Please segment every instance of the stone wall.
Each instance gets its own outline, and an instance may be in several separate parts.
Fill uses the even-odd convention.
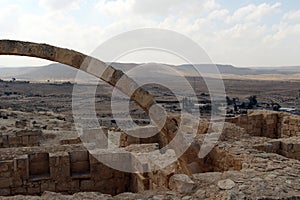
[[[295,160],[300,160],[300,143],[299,138],[295,137],[291,137],[289,138],[283,138],[269,141],[262,144],[258,144],[253,147],[256,149],[269,153],[275,153],[284,156],[288,158],[297,159]]]
[[[295,115],[287,114],[284,115],[282,123],[283,123],[282,130],[282,137],[287,137],[300,136],[300,117]]]
[[[37,146],[39,145],[42,138],[42,132],[38,130],[21,130],[13,133],[1,134],[0,135],[0,147],[4,148],[15,147],[19,147],[26,146],[28,147],[33,146]]]
[[[164,189],[168,189],[169,181],[170,177],[175,174],[182,173],[182,170],[179,163],[176,158],[176,155],[174,151],[170,149],[163,153],[160,151],[158,143],[152,144],[131,144],[124,149],[129,152],[133,153],[134,157],[138,158],[137,160],[133,159],[131,163],[132,163],[133,167],[138,168],[138,166],[143,166],[143,170],[147,170],[143,173],[133,173],[131,181],[131,190],[135,192],[139,192],[147,190],[154,190],[158,189],[160,190]],[[164,165],[165,162],[169,165]]]
[[[285,138],[297,136],[300,136],[300,116],[295,115],[287,113],[276,112],[270,111],[249,111],[247,115],[242,115],[232,118],[227,118],[226,121],[227,122],[233,123],[245,129],[248,134],[254,136],[266,137],[271,138]]]
[[[0,161],[0,169],[1,173],[0,184],[0,195],[15,195],[20,194],[39,195],[45,191],[49,191],[65,193],[69,193],[69,194],[82,191],[96,191],[115,195],[129,190],[131,175],[126,173],[117,171],[106,166],[101,163],[92,156],[85,149],[80,151],[62,152],[51,153],[41,152],[30,154],[26,154],[18,156],[11,160],[4,160]]]
[[[245,115],[241,115],[237,117],[231,118],[227,118],[226,121],[227,122],[233,123],[245,129],[248,134],[252,136],[256,136],[272,138],[280,138],[281,136],[282,119],[283,115],[282,113],[269,111],[247,111],[249,112]]]
[[[234,155],[224,149],[217,146],[209,153],[209,154],[206,159],[210,167],[211,167],[210,171],[218,172],[231,171],[238,171],[242,169],[242,165],[241,160]]]
[[[299,138],[288,138],[290,139],[281,141],[280,149],[279,150],[279,154],[289,158],[300,160],[300,143]]]
[[[120,137],[120,147],[125,147],[129,146],[133,144],[145,144],[158,143],[161,148],[163,146],[161,138],[162,137],[160,132],[158,132],[157,128],[154,126],[148,126],[142,127],[142,126],[137,128],[128,130],[128,131],[122,133]]]

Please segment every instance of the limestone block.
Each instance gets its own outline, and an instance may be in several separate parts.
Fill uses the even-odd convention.
[[[100,191],[102,193],[110,194],[115,195],[116,193],[116,188],[123,189],[121,188],[126,188],[127,184],[124,184],[124,180],[121,182],[115,179],[108,179],[110,180],[106,180],[95,182],[95,189],[96,191]]]
[[[116,70],[110,66],[108,66],[104,69],[106,70],[102,73],[101,79],[102,79],[107,82],[109,82],[109,81],[112,77]]]
[[[50,154],[49,155],[50,174],[51,176],[54,180],[68,179],[70,176],[70,163],[69,156],[67,152],[58,152],[60,153]]]
[[[177,192],[182,193],[191,193],[194,188],[195,188],[195,184],[194,181],[191,180],[190,177],[184,174],[176,174],[172,176],[169,181],[169,188]]]
[[[29,144],[32,145],[38,145],[41,138],[37,136],[29,136],[28,141]]]
[[[202,189],[200,189],[196,191],[195,196],[197,199],[205,199],[206,197],[206,191]]]
[[[85,58],[83,63],[81,65],[81,69],[84,71],[88,72],[88,73],[100,78],[102,75],[104,71],[107,67],[107,64],[94,58],[88,56],[88,57]]]
[[[51,179],[51,181],[42,182],[41,185],[41,192],[47,191],[51,191],[55,192],[56,190],[55,185],[55,181],[54,183]]]
[[[132,144],[140,144],[140,138],[136,137],[135,137],[128,135],[127,137],[126,146],[128,146]]]
[[[290,152],[293,148],[293,144],[289,142],[286,141],[282,141],[281,143],[281,147],[283,151]]]
[[[4,189],[0,189],[0,196],[7,196],[11,194],[11,190],[8,188]]]
[[[94,187],[94,182],[91,180],[81,180],[80,183],[80,190],[83,191],[92,191]]]
[[[12,188],[11,191],[12,195],[26,195],[27,193],[27,188],[23,186],[23,187]]]
[[[217,184],[220,189],[225,190],[229,190],[235,187],[235,183],[230,179],[225,179],[227,180],[222,180],[218,181],[218,184]]]
[[[296,152],[300,152],[300,142],[297,142],[296,144],[296,141],[293,145],[293,151]]]
[[[12,178],[0,178],[0,189],[7,188],[11,187],[13,185],[13,181]]]
[[[104,180],[111,179],[114,175],[114,170],[110,168],[109,168],[103,164],[98,162],[97,164],[92,164],[91,167],[91,176],[93,180]]]
[[[19,173],[21,178],[24,180],[27,180],[29,177],[29,162],[28,155],[22,155],[24,156],[20,156],[14,159],[14,171]]]
[[[148,110],[154,103],[154,101],[152,95],[148,92],[141,88],[138,88],[131,97],[131,99],[138,103],[141,107]]]
[[[79,192],[80,190],[80,180],[78,179],[73,179],[70,184],[70,191],[73,192]]]
[[[115,86],[116,84],[119,80],[124,74],[121,70],[114,70],[114,72],[111,77],[109,81],[108,81],[111,85]],[[124,92],[126,94],[129,96],[128,93],[127,87]]]
[[[56,184],[55,189],[56,187],[56,192],[66,192],[70,190],[71,190],[71,186],[70,182],[64,181],[58,181]]]
[[[7,161],[0,161],[0,173],[3,174],[5,172],[10,172],[13,168],[13,161],[9,161],[9,160]]]
[[[74,152],[70,152],[70,159],[71,163],[82,161],[88,161],[89,159],[89,155],[88,151],[72,151]]]
[[[8,138],[8,142],[9,146],[14,147],[16,147],[20,145],[21,143],[21,138],[20,137],[10,136]]]
[[[22,139],[22,145],[24,146],[28,146],[29,142],[29,137],[27,136],[22,136],[21,139],[22,137],[21,141]]]
[[[38,153],[34,154],[30,154],[29,157],[29,174],[32,175],[48,175],[50,174],[49,159],[49,154],[47,153]]]
[[[75,162],[71,163],[70,168],[71,166],[71,171],[72,173],[76,173],[81,174],[90,173],[90,165],[88,161],[77,161],[79,162]]]
[[[41,193],[41,189],[40,186],[35,186],[37,187],[28,187],[27,190],[27,194],[30,195],[36,195]]]
[[[80,137],[83,143],[94,143],[95,147],[101,149],[107,149],[108,147],[108,129],[103,127],[100,129],[94,129],[84,130],[83,134]]]
[[[282,155],[286,157],[291,157],[291,153],[286,151],[281,150],[280,153]]]
[[[22,130],[17,132],[16,131],[16,136],[20,137],[25,136],[40,136],[42,135],[42,131],[38,130]]]
[[[71,64],[73,59],[74,55],[72,51],[66,51],[65,49],[59,48],[55,48],[55,59],[62,61],[65,61],[62,63],[67,64],[67,63]],[[81,65],[77,66],[80,67],[80,66]]]

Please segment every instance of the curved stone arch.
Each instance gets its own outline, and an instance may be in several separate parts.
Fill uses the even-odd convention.
[[[151,115],[150,110],[152,106],[156,104],[156,103],[151,94],[142,88],[138,86],[139,85],[120,70],[115,69],[111,66],[97,59],[73,50],[58,47],[46,44],[44,44],[13,40],[0,40],[0,55],[8,55],[23,56],[39,58],[60,63],[81,70],[97,77],[111,85],[117,88],[122,92],[129,97],[143,109],[147,113]],[[165,124],[161,131],[169,143],[173,138],[178,128],[177,116],[167,116]],[[184,158],[179,156],[178,160],[184,173],[191,175],[190,171],[189,171]],[[176,154],[180,154],[180,149],[173,145]],[[124,84],[116,84],[121,77]],[[154,122],[159,124],[159,119],[152,119]],[[159,112],[156,108],[160,108],[155,106],[155,110]]]
[[[144,111],[148,113],[151,106],[155,104],[155,101],[152,96],[146,91],[140,87],[136,83],[120,70],[115,69],[111,66],[97,59],[92,57],[73,50],[52,46],[52,45],[12,40],[0,40],[0,55],[11,55],[32,57],[44,59],[64,64],[69,66],[86,72],[97,77],[106,82],[114,87],[116,87],[121,91],[128,96],[141,107]],[[121,77],[126,84],[116,84]],[[129,91],[128,88],[135,88],[135,91]]]

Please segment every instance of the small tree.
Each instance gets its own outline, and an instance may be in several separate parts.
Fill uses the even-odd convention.
[[[254,106],[257,105],[257,99],[256,98],[258,97],[254,96],[251,96],[249,97],[250,105]]]
[[[232,105],[233,102],[227,95],[226,98],[227,105]]]

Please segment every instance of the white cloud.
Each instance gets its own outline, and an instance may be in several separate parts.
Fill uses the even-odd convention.
[[[8,6],[4,7],[0,7],[0,25],[1,23],[0,29],[0,33],[2,32],[2,37],[7,35],[7,33],[13,33],[18,30],[19,21],[18,23],[18,18],[21,14],[21,12],[22,8],[17,4],[11,4]],[[2,29],[3,31],[1,31]]]
[[[290,24],[286,22],[280,22],[282,23],[273,26],[274,33],[269,35],[264,38],[268,41],[271,41],[276,42],[285,40],[290,41],[292,40],[294,44],[300,45],[300,40],[299,36],[300,34],[300,24]]]
[[[300,62],[299,56],[289,50],[300,52],[300,25],[297,21],[300,17],[300,10],[282,12],[280,3],[274,3],[250,4],[232,11],[224,5],[219,4],[213,0],[169,0],[160,1],[146,0],[116,0],[112,1],[100,0],[95,4],[90,6],[86,12],[94,12],[95,23],[104,19],[108,22],[102,26],[96,24],[90,25],[85,24],[83,19],[78,19],[78,13],[82,11],[83,0],[40,0],[38,5],[46,10],[36,13],[23,9],[20,5],[7,1],[10,5],[0,6],[0,33],[2,38],[16,39],[47,43],[80,51],[84,53],[89,53],[103,41],[117,34],[134,29],[148,27],[170,29],[186,35],[200,44],[216,63],[231,63],[242,66],[253,65],[292,65]],[[83,16],[89,15],[91,13],[84,13]],[[78,11],[75,15],[72,11]]]
[[[80,6],[80,0],[39,0],[39,6],[41,6],[43,8],[53,11],[57,11],[69,9],[78,9]]]
[[[216,19],[220,19],[218,20],[222,19],[222,20],[228,16],[229,12],[227,9],[223,9],[219,10],[215,10],[211,12],[208,16],[208,18],[212,20]]]
[[[295,10],[297,11],[291,11],[287,13],[283,16],[283,19],[288,20],[300,20],[300,10]]]
[[[218,7],[218,4],[213,0],[190,0],[187,4],[187,1],[181,0],[166,0],[162,1],[144,0],[143,1],[137,0],[116,0],[112,1],[100,0],[97,5],[97,8],[104,14],[110,17],[115,18],[126,18],[137,15],[144,16],[157,16],[161,17],[172,16],[179,16],[183,17],[190,16],[198,16],[204,13],[212,10]]]
[[[274,12],[278,12],[281,5],[281,3],[276,3],[272,5],[271,4],[263,3],[264,4],[256,5],[258,6],[251,4],[246,6],[238,9],[233,13],[233,15],[228,17],[226,21],[228,22],[226,23],[235,23],[253,21],[260,21],[265,17],[269,15],[274,14]]]

